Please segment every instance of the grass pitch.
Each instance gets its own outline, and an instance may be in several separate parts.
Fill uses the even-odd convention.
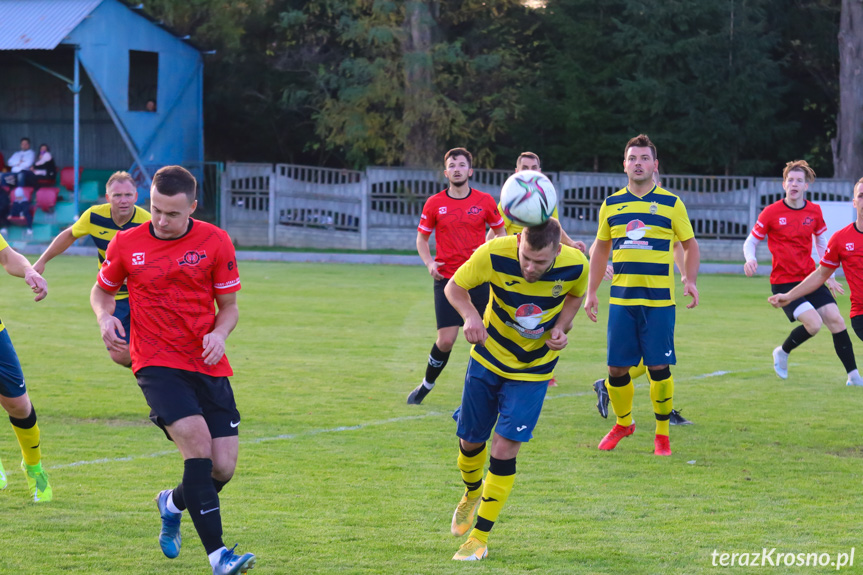
[[[468,346],[461,338],[436,388],[420,406],[406,406],[406,395],[422,379],[426,358],[435,336],[431,281],[422,268],[241,262],[240,323],[228,342],[228,354],[236,374],[232,379],[242,417],[239,471],[221,495],[226,544],[258,554],[256,573],[646,573],[713,573],[712,551],[814,553],[848,552],[859,543],[862,444],[858,429],[863,390],[844,387],[844,373],[826,330],[791,355],[789,380],[781,381],[773,374],[771,352],[792,328],[781,312],[767,305],[767,278],[701,276],[702,305],[692,311],[678,306],[675,404],[696,425],[671,429],[672,458],[653,457],[653,419],[645,379],[637,381],[635,409],[638,431],[608,454],[595,447],[614,422],[597,416],[591,382],[604,374],[606,301],[594,326],[581,311],[556,373],[560,386],[551,389],[533,440],[520,451],[515,488],[492,533],[488,560],[470,566],[449,560],[461,542],[449,534],[450,516],[461,494],[451,411],[459,404]],[[209,573],[206,558],[188,516],[183,519],[184,547],[179,559],[167,560],[158,549],[159,522],[153,496],[182,477],[182,459],[146,417],[148,410],[131,374],[109,361],[87,300],[96,267],[91,259],[63,257],[48,265],[49,298],[35,305],[21,279],[2,276],[2,315],[18,351],[43,432],[44,461],[53,485],[55,501],[41,506],[28,502],[17,446],[9,426],[0,437],[0,453],[11,480],[2,493],[2,573],[43,574],[168,574]],[[777,567],[777,572],[833,572],[835,567]],[[847,319],[847,296],[839,304]],[[863,343],[852,336],[859,355]]]

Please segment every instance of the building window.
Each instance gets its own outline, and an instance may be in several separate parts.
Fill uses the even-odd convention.
[[[155,52],[129,50],[129,89],[128,93],[129,111],[136,111],[157,112],[158,78],[159,54]]]

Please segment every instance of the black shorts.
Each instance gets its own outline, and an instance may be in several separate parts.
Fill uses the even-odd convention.
[[[863,315],[859,315],[850,318],[852,328],[859,339],[863,340]]]
[[[228,377],[216,377],[196,372],[158,366],[149,366],[140,369],[135,374],[139,385],[151,410],[150,419],[164,431],[166,436],[171,439],[166,427],[182,418],[197,415],[203,415],[212,438],[237,436],[240,417]]]
[[[830,291],[823,283],[820,287],[811,293],[793,301],[782,308],[788,318],[792,322],[797,321],[794,315],[795,310],[801,305],[808,303],[816,310],[825,305],[837,303]],[[786,293],[801,283],[800,281],[780,284],[771,284],[772,294]]]
[[[449,280],[445,278],[441,280],[434,280],[434,298],[437,329],[456,326],[461,327],[464,322],[457,310],[452,306],[446,297],[444,290]],[[472,289],[468,292],[475,307],[482,317],[489,300],[489,284],[485,283]]]

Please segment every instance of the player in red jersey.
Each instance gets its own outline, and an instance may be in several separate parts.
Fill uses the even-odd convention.
[[[786,164],[783,174],[783,187],[786,193],[785,198],[766,207],[760,215],[743,248],[746,261],[744,269],[747,276],[752,276],[757,270],[755,251],[761,240],[768,236],[768,247],[772,255],[772,269],[770,281],[773,294],[787,293],[816,269],[811,255],[813,235],[819,257],[823,257],[827,246],[826,226],[819,206],[805,199],[805,193],[815,178],[815,174],[806,161],[798,160]],[[858,372],[850,337],[832,293],[844,294],[843,288],[830,276],[824,284],[782,307],[791,322],[799,321],[803,324],[795,328],[783,343],[773,351],[774,369],[779,378],[788,379],[788,357],[791,351],[815,335],[824,323],[833,335],[834,348],[845,369],[849,384],[863,386],[863,379]]]
[[[469,187],[468,181],[472,173],[472,156],[465,148],[455,148],[447,152],[444,159],[445,169],[444,174],[449,182],[448,188],[430,197],[425,203],[419,224],[416,244],[418,252],[434,281],[434,296],[437,327],[437,339],[430,353],[423,382],[410,393],[407,400],[407,404],[420,404],[433,387],[437,378],[445,366],[464,320],[448,301],[444,293],[445,286],[455,272],[486,239],[486,223],[493,229],[496,236],[501,237],[506,235],[504,222],[491,195]],[[489,286],[485,284],[470,290],[471,299],[481,316],[484,312],[489,298]],[[433,258],[430,253],[429,238],[434,231],[437,255]]]
[[[124,346],[122,323],[113,315],[114,295],[126,280],[131,304],[131,355],[133,372],[151,410],[150,417],[176,445],[184,460],[183,480],[175,489],[162,491],[156,498],[162,522],[160,545],[165,555],[174,559],[180,552],[180,522],[182,510],[188,508],[215,575],[244,573],[256,563],[254,554],[237,555],[224,547],[218,493],[232,477],[237,463],[239,415],[228,376],[234,375],[225,355],[225,341],[238,322],[236,292],[241,288],[233,245],[227,233],[213,225],[190,218],[196,207],[196,179],[180,166],[168,166],[156,172],[151,189],[151,222],[117,234],[108,247],[106,258],[91,294],[91,305],[99,322],[103,339],[109,350]]]
[[[859,339],[863,340],[863,177],[855,184],[853,202],[857,215],[856,221],[837,232],[830,238],[827,249],[820,262],[820,266],[795,287],[787,293],[780,293],[772,296],[767,300],[775,307],[781,307],[818,289],[824,284],[841,264],[849,286],[851,303],[850,318],[852,327]],[[860,386],[860,382],[849,379],[846,385]]]

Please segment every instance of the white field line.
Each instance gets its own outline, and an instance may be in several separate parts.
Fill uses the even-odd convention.
[[[347,426],[311,430],[294,434],[283,434],[274,436],[257,438],[241,441],[243,445],[257,444],[265,442],[289,440],[325,434],[359,430],[367,428],[440,416],[450,416],[452,412],[443,412],[439,411],[410,416],[398,417]],[[175,449],[141,455],[78,461],[49,467],[49,469],[60,469],[76,467],[87,465],[98,465],[117,462],[125,462],[142,459],[154,458],[178,453]],[[580,392],[546,395],[546,400],[596,395],[594,390]],[[755,370],[743,370],[739,372],[725,371],[719,371],[694,376],[686,379],[695,380]],[[634,385],[637,388],[646,387],[646,383]]]

